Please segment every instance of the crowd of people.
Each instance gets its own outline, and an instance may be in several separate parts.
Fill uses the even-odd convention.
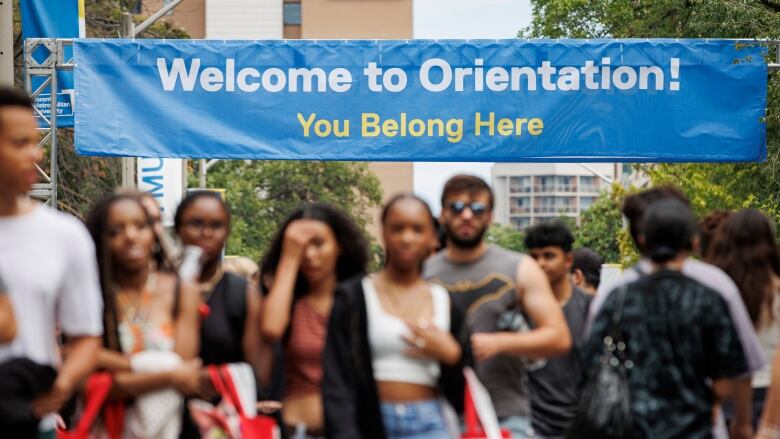
[[[83,222],[27,199],[42,159],[32,106],[27,95],[5,88],[0,90],[0,391],[0,431],[13,437],[54,438],[58,430],[71,428],[84,410],[85,382],[99,370],[112,377],[103,415],[91,427],[95,437],[160,438],[241,437],[218,420],[225,394],[218,378],[240,381],[238,399],[251,402],[241,412],[273,415],[283,438],[461,438],[466,384],[463,368],[472,367],[507,438],[780,438],[780,254],[774,223],[758,210],[714,211],[698,222],[684,194],[672,187],[658,187],[626,196],[622,209],[641,260],[617,278],[600,283],[601,258],[589,248],[574,248],[574,236],[565,222],[551,221],[532,226],[525,232],[526,255],[487,243],[494,202],[490,186],[478,177],[458,174],[444,185],[438,219],[423,199],[405,192],[388,199],[380,215],[385,262],[379,271],[369,272],[369,246],[359,227],[338,206],[304,203],[282,223],[261,262],[222,256],[231,230],[231,209],[219,193],[204,191],[188,193],[174,214],[173,238],[163,226],[159,207],[149,194],[116,191],[96,202]]]

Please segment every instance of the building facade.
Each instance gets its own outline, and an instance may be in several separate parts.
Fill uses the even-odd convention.
[[[580,213],[592,205],[599,196],[601,191],[608,188],[608,181],[614,180],[615,168],[613,164],[539,163],[512,164],[508,163],[496,163],[491,170],[492,185],[495,197],[494,221],[521,230],[540,222],[562,217],[571,218],[576,221]]]

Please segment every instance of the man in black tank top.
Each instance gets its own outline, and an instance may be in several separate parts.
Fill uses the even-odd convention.
[[[528,256],[488,245],[483,238],[492,220],[493,195],[489,186],[478,177],[459,175],[447,181],[443,192],[440,222],[446,231],[447,247],[426,262],[425,277],[443,285],[450,291],[453,302],[466,313],[466,323],[475,360],[475,371],[489,393],[501,425],[512,431],[514,438],[532,437],[527,371],[533,360],[565,354],[571,347],[571,338],[560,307],[554,297],[546,277],[535,261]],[[528,321],[534,321],[535,327],[531,330]]]

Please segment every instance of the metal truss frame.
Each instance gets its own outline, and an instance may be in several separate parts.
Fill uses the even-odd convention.
[[[58,176],[57,109],[58,71],[72,70],[74,66],[73,57],[65,58],[65,47],[73,45],[73,39],[30,38],[24,41],[24,83],[25,89],[32,99],[34,104],[34,111],[40,120],[38,129],[42,134],[37,146],[49,154],[49,171],[37,166],[43,182],[33,185],[30,196],[37,198],[52,208],[57,209]],[[49,116],[45,116],[45,111],[36,104],[37,97],[48,90],[51,97],[49,104]],[[48,55],[44,60],[39,62],[34,55],[41,48],[47,51]],[[43,82],[33,90],[32,85],[34,78],[42,78]]]

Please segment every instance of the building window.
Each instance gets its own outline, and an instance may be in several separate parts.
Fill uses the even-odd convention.
[[[534,212],[538,214],[556,214],[575,213],[577,212],[576,201],[576,197],[566,196],[543,196],[535,198]]]
[[[581,197],[580,200],[580,210],[583,211],[587,209],[596,201],[598,197]]]
[[[539,192],[554,192],[556,184],[556,176],[537,176],[535,179],[534,191]]]
[[[601,181],[599,178],[592,176],[580,176],[580,182],[581,186],[580,188],[580,192],[591,193],[598,193],[601,189],[600,185]]]
[[[531,178],[527,176],[522,177],[510,177],[510,193],[524,193],[531,192]]]
[[[530,197],[512,197],[511,200],[510,210],[510,214],[519,214],[530,213],[531,209],[531,201]]]
[[[577,188],[576,180],[576,176],[557,176],[557,191],[564,192],[576,192]]]
[[[301,1],[293,1],[289,2],[285,1],[283,4],[283,25],[301,25]]]

